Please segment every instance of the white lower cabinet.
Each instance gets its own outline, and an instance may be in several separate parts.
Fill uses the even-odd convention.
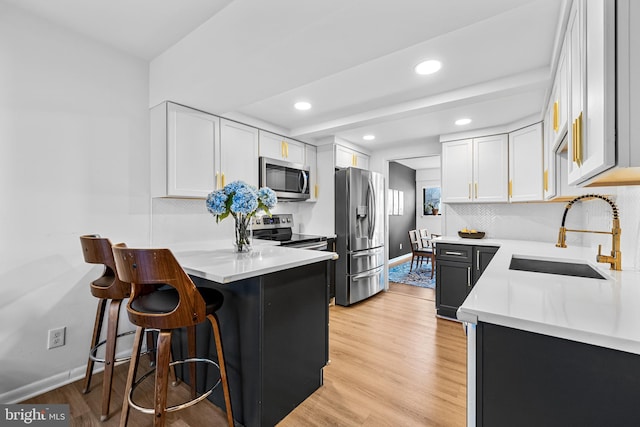
[[[152,197],[183,197],[204,198],[216,187],[215,171],[219,161],[219,148],[220,118],[197,110],[166,102],[154,107],[151,111],[151,189]]]
[[[543,200],[543,145],[542,124],[538,123],[509,133],[509,201],[514,202],[537,201]]]

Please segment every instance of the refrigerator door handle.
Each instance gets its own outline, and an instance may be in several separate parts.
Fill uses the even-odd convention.
[[[369,229],[368,236],[369,240],[372,240],[375,232],[376,226],[376,213],[375,196],[375,192],[373,184],[370,177],[368,180],[368,203]]]
[[[353,255],[353,258],[357,258],[364,257],[373,256],[379,254],[381,251],[382,253],[382,248],[379,248],[377,249],[359,253]]]
[[[376,276],[382,272],[383,268],[382,266],[371,271],[361,274],[354,276],[353,279],[355,281],[366,278]]]

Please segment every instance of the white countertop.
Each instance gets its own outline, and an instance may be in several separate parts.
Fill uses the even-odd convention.
[[[640,355],[640,271],[611,271],[608,264],[595,263],[597,249],[579,247],[557,248],[554,243],[508,240],[462,239],[458,237],[441,237],[436,242],[496,246],[501,247],[458,311],[458,319],[469,323],[485,322],[625,351]],[[513,270],[508,269],[513,254],[539,258],[585,262],[598,270],[606,279],[595,279]]]
[[[187,273],[192,275],[219,283],[226,283],[292,268],[332,259],[337,259],[338,255],[333,252],[281,247],[267,242],[254,243],[252,251],[247,253],[235,253],[229,241],[214,241],[205,243],[177,245],[172,245],[171,249],[178,261]]]

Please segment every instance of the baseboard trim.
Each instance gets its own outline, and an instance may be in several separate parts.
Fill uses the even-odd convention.
[[[9,404],[19,403],[42,394],[84,378],[86,370],[86,364],[51,376],[23,386],[13,390],[0,394],[0,403]],[[104,371],[104,364],[100,363],[96,363],[93,373],[94,375]],[[128,350],[117,354],[116,357],[119,358],[128,357],[130,353]]]

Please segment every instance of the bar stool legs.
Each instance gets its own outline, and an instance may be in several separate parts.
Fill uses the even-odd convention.
[[[218,319],[216,313],[207,316],[212,326],[214,335],[221,378],[221,383],[225,400],[227,420],[229,427],[233,427],[234,425],[232,410],[231,405],[231,401],[226,370],[226,363],[224,359],[224,355]]]
[[[109,307],[107,325],[107,333],[105,345],[104,367],[103,378],[102,393],[101,414],[100,418],[103,422],[108,418],[109,412],[112,382],[113,376],[113,369],[116,361],[115,356],[118,324],[120,308],[122,300],[110,300]],[[94,350],[99,344],[100,335],[107,301],[106,299],[100,299],[98,305],[91,346],[85,377],[83,391],[84,395],[89,392],[95,361],[93,355]]]
[[[156,348],[157,352],[154,393],[154,427],[160,427],[165,425],[167,408],[167,392],[170,373],[175,376],[175,371],[171,365],[171,330],[162,330],[159,334]],[[229,427],[234,426],[230,395],[219,324],[217,316],[210,313],[207,317],[212,326],[218,360],[220,375],[220,380],[225,402],[226,416]],[[137,327],[133,347],[128,374],[125,387],[125,394],[121,413],[120,426],[123,427],[127,425],[131,406],[130,397],[137,373],[142,341],[143,327]],[[188,359],[196,359],[196,352],[195,327],[187,327],[188,349]],[[196,368],[194,363],[190,363],[191,395],[192,399],[196,399]]]
[[[92,349],[98,345],[100,335],[107,301],[106,299],[99,299],[95,322],[94,323],[94,327],[91,344],[90,345],[90,353]],[[88,359],[83,388],[82,392],[85,394],[89,392],[93,369],[95,363],[93,358],[89,357]]]

